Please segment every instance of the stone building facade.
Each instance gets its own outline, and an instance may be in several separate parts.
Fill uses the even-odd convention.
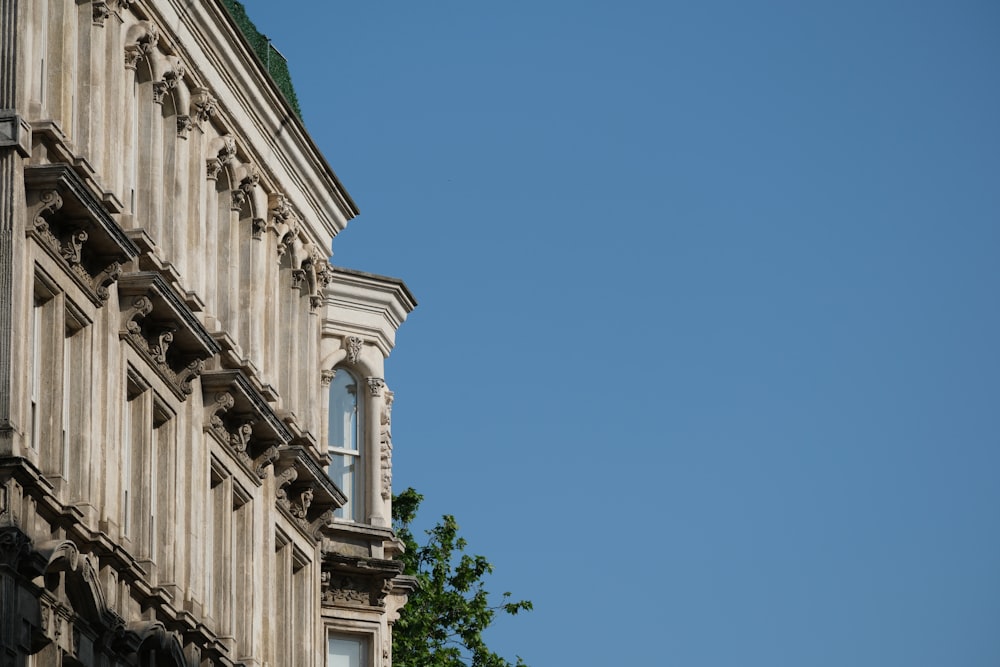
[[[393,558],[400,547],[391,530],[391,393],[384,382],[384,363],[414,300],[402,281],[330,266],[332,240],[357,213],[356,207],[218,0],[0,0],[0,666],[390,666],[391,625],[413,584]]]

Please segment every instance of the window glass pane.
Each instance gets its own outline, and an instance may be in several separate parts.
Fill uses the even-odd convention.
[[[335,517],[354,520],[354,509],[356,505],[356,470],[359,456],[350,454],[333,454],[330,469],[330,477],[336,485],[347,497],[347,503],[335,511]]]
[[[362,639],[331,635],[329,636],[328,667],[362,667],[363,647]]]
[[[358,450],[358,420],[357,381],[349,372],[343,369],[337,369],[330,386],[329,427],[329,446],[333,448],[353,450]]]

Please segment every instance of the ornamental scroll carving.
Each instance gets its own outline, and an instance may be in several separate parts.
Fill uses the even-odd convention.
[[[60,222],[57,215],[65,202],[57,190],[47,190],[37,194],[37,202],[29,208],[29,218],[28,235],[33,237],[92,293],[97,305],[104,305],[111,295],[107,288],[121,276],[122,268],[119,262],[111,261],[96,254],[87,255],[87,245],[91,235],[71,221]]]
[[[381,489],[381,496],[384,501],[390,501],[392,494],[392,454],[391,413],[394,397],[394,393],[385,387],[384,394],[384,401],[381,412],[380,443]]]

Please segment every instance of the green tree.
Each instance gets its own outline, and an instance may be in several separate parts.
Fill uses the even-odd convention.
[[[404,573],[416,577],[419,587],[410,597],[393,629],[393,662],[398,667],[522,667],[526,664],[518,656],[516,666],[490,650],[483,641],[482,632],[491,625],[497,613],[514,615],[533,608],[530,600],[510,601],[510,592],[504,592],[500,604],[491,604],[483,580],[494,568],[484,556],[465,554],[466,540],[458,535],[458,525],[452,515],[445,515],[435,527],[427,531],[428,541],[423,545],[418,544],[410,529],[423,497],[411,487],[393,498],[393,525],[406,550],[400,557],[404,564]]]

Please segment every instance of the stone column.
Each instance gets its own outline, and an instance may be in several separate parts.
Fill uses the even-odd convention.
[[[390,525],[384,513],[384,505],[381,495],[380,434],[380,426],[382,410],[384,379],[376,377],[367,377],[367,381],[370,391],[367,403],[365,437],[365,448],[362,458],[365,463],[368,521],[371,525],[380,526]]]
[[[14,369],[14,362],[25,359],[28,340],[25,287],[25,209],[23,181],[23,159],[30,153],[30,129],[18,112],[23,95],[19,87],[19,54],[18,41],[22,20],[19,14],[19,0],[0,0],[0,454],[17,455],[21,453],[23,430],[23,397],[25,393],[23,369]]]

